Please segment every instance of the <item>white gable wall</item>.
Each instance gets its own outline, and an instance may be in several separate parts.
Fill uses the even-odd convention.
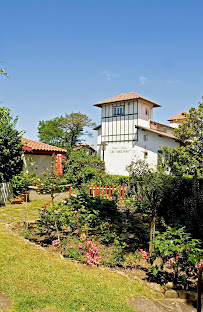
[[[24,167],[24,171],[27,173],[31,173],[35,172],[37,174],[41,176],[41,172],[44,171],[51,172],[52,159],[52,155],[39,155],[29,154],[25,154],[23,155]]]
[[[126,168],[132,161],[136,161],[138,159],[144,160],[148,163],[150,167],[154,168],[157,166],[158,156],[158,151],[161,150],[161,146],[165,145],[171,147],[178,147],[179,143],[172,139],[165,137],[160,137],[156,134],[148,131],[142,131],[140,128],[138,131],[138,142],[109,143],[105,148],[104,155],[104,159],[106,167],[106,171],[111,174],[128,175]],[[148,135],[148,141],[144,141],[144,135]],[[145,158],[146,153],[147,153],[147,157]]]
[[[161,146],[178,147],[180,144],[173,139],[165,136],[161,136],[151,131],[144,131],[141,129],[137,129],[137,126],[142,126],[150,129],[150,122],[153,118],[153,107],[151,104],[147,104],[139,100],[130,101],[124,101],[102,105],[101,113],[102,117],[101,122],[101,128],[98,129],[97,151],[101,158],[104,159],[106,167],[106,171],[112,174],[124,175],[128,175],[126,168],[133,160],[140,159],[144,160],[152,167],[157,167],[158,151],[161,150]],[[172,134],[172,128],[159,124],[160,130],[166,133]],[[115,115],[115,107],[124,107],[124,114]]]

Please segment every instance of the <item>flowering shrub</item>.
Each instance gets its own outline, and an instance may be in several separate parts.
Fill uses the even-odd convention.
[[[106,237],[106,233],[109,233],[109,226],[104,227],[103,225],[110,222],[114,222],[121,217],[120,216],[116,205],[114,201],[110,201],[105,199],[97,198],[91,198],[85,195],[81,195],[76,197],[71,197],[58,203],[54,203],[53,207],[49,206],[45,206],[44,208],[40,209],[40,219],[38,223],[38,227],[42,231],[44,230],[52,232],[52,228],[54,227],[56,221],[58,229],[60,230],[65,227],[69,227],[71,232],[78,231],[78,235],[83,231],[87,231],[83,228],[87,227],[92,229],[96,227],[101,227],[100,235]]]
[[[203,250],[199,248],[201,241],[196,239],[191,239],[190,234],[184,232],[184,228],[179,228],[179,229],[168,227],[165,232],[161,233],[157,231],[156,234],[156,238],[152,242],[154,246],[153,252],[151,253],[150,262],[152,264],[152,268],[150,269],[154,275],[163,270],[164,264],[173,270],[173,281],[175,285],[179,281],[186,283],[190,277],[196,278],[199,266],[203,263],[203,259],[202,258],[203,254]],[[159,266],[154,264],[154,262],[158,257],[162,259],[162,262]]]
[[[146,251],[142,249],[139,250],[142,255],[142,259],[144,260],[148,260],[150,255],[149,252]]]
[[[195,266],[198,270],[203,264],[203,259],[200,259],[200,262],[195,264]]]
[[[66,256],[70,258],[72,258],[78,261],[83,262],[90,266],[94,265],[98,265],[101,263],[97,260],[101,259],[101,256],[98,255],[99,251],[99,250],[96,245],[91,240],[87,240],[85,232],[80,235],[80,241],[76,238],[71,240],[71,245],[67,244],[69,243],[67,241],[66,252]]]
[[[52,241],[52,246],[56,247],[60,247],[60,242],[57,238],[57,240]]]
[[[98,256],[98,253],[99,251],[95,244],[92,243],[92,241],[87,241],[85,244],[85,246],[86,248],[91,247],[88,250],[85,255],[86,259],[82,260],[85,261],[83,262],[91,266],[92,265],[97,265],[101,264],[97,261],[102,258],[100,257],[102,256]]]

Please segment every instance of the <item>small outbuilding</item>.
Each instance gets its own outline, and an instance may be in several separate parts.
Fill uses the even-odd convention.
[[[42,171],[51,171],[52,163],[53,159],[52,155],[54,155],[59,156],[55,159],[62,162],[62,158],[66,157],[67,150],[53,146],[43,143],[24,138],[22,138],[21,141],[23,145],[23,149],[24,153],[23,157],[24,165],[24,170],[27,172],[31,172],[35,171],[40,176]],[[56,161],[57,166],[59,165]]]

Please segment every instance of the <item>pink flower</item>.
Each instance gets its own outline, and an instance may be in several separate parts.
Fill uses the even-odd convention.
[[[85,243],[85,247],[88,248],[92,243],[92,241],[86,241]]]
[[[143,258],[141,259],[145,260],[149,259],[150,255],[149,252],[145,251],[142,249],[139,250],[140,252],[143,256]]]
[[[79,243],[78,245],[78,249],[82,249],[82,243]]]
[[[73,248],[72,244],[71,246],[70,244],[69,248]]]
[[[91,266],[94,265],[98,265],[100,264],[98,260],[101,259],[101,256],[98,256],[99,249],[98,249],[96,245],[91,242],[93,241],[86,241],[85,245],[87,249],[90,245],[90,247],[88,251],[85,255],[86,260],[85,258],[84,262],[87,264]]]
[[[173,258],[172,256],[167,262],[168,265],[171,266],[176,263],[175,260],[174,256]]]
[[[141,199],[142,201],[143,198],[140,194],[139,196],[138,194],[137,199]]]
[[[60,242],[57,238],[57,240],[52,241],[52,246],[56,247],[60,247]]]
[[[86,239],[86,235],[87,234],[83,233],[80,235],[80,239],[83,241],[87,240]]]

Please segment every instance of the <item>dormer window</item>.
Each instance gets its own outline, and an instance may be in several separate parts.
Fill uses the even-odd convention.
[[[121,107],[115,107],[114,110],[114,115],[123,115],[124,113],[124,106],[119,106]]]

